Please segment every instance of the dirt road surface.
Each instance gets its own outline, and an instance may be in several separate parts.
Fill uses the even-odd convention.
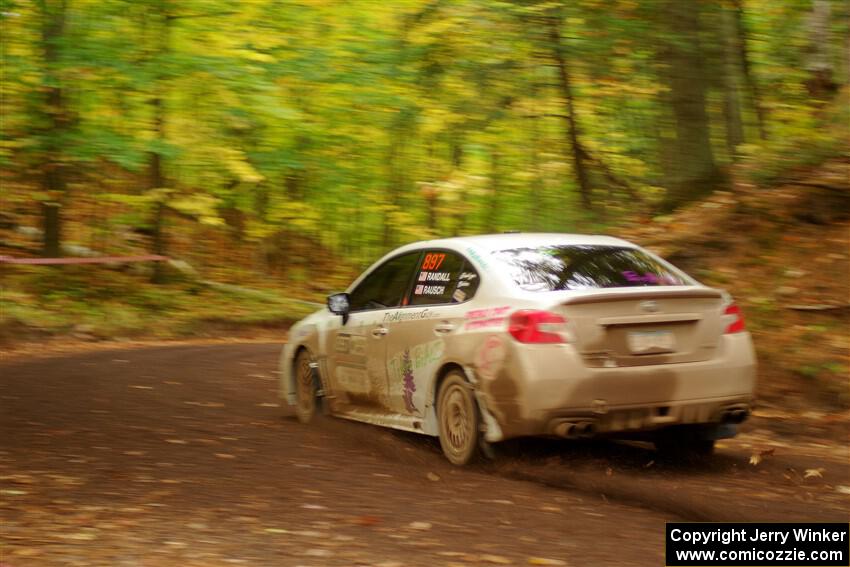
[[[735,440],[724,442],[710,464],[692,465],[663,461],[648,445],[538,441],[507,446],[496,461],[462,469],[447,465],[433,439],[330,418],[306,426],[298,423],[276,397],[276,362],[280,344],[237,344],[112,350],[0,364],[0,564],[4,567],[44,566],[176,566],[383,565],[663,565],[665,521],[847,521],[850,508],[847,443],[778,435],[756,422]]]

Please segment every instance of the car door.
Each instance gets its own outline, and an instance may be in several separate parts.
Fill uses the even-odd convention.
[[[386,349],[389,330],[385,323],[399,307],[405,297],[419,258],[419,251],[400,255],[386,261],[369,273],[350,293],[350,314],[347,323],[343,325],[340,318],[328,335],[328,372],[332,390],[332,404],[335,412],[344,412],[348,408],[385,408],[390,404],[386,371]]]
[[[461,254],[448,250],[440,249],[426,249],[423,253],[414,273],[414,280],[403,307],[388,322],[387,378],[389,382],[390,408],[393,412],[420,417],[424,416],[437,369],[442,361],[447,341],[463,326],[466,307],[462,304],[472,298],[478,285],[478,274]]]

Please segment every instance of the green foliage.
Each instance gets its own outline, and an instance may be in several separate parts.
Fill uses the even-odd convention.
[[[194,335],[208,332],[260,326],[282,329],[314,310],[315,306],[285,298],[282,290],[258,291],[230,286],[211,287],[181,284],[151,286],[138,276],[100,267],[93,269],[80,269],[76,266],[64,266],[60,277],[46,278],[39,269],[23,269],[5,274],[4,288],[0,293],[0,339],[22,339],[17,329],[32,335],[48,335],[74,333],[96,338],[129,338],[139,336],[168,338]]]
[[[47,0],[35,3],[6,1],[2,10],[0,164],[3,178],[26,185],[32,199],[69,201],[82,192],[110,206],[107,221],[168,230],[168,222],[155,217],[156,205],[165,204],[166,214],[220,227],[229,213],[244,219],[240,236],[263,243],[283,230],[299,232],[358,264],[399,243],[424,238],[510,229],[567,231],[601,229],[619,219],[669,203],[673,187],[690,199],[688,182],[704,170],[741,162],[757,181],[777,177],[789,166],[815,162],[844,150],[849,105],[810,94],[808,60],[814,46],[824,46],[837,82],[847,81],[847,59],[841,47],[850,17],[846,4],[833,3],[830,35],[815,38],[808,27],[809,1],[745,0],[739,14],[731,0],[699,0],[693,29],[675,25],[674,2],[601,1],[416,0],[382,3],[306,1],[295,4],[271,1],[172,0]],[[681,167],[682,157],[683,132],[710,125],[709,145],[691,169]],[[582,209],[573,158],[585,151],[594,210]],[[703,64],[698,85],[677,83],[677,55]],[[705,99],[701,124],[689,124],[680,99],[688,92]],[[58,164],[72,185],[67,193],[44,187],[39,179]],[[567,107],[553,57],[560,52],[568,66],[573,109]],[[565,114],[573,113],[582,148],[566,137]],[[730,104],[734,104],[744,139],[731,141]],[[554,17],[560,38],[558,45],[545,30]],[[62,22],[50,38],[43,33],[48,22]],[[51,89],[61,94],[61,104],[50,100]],[[739,29],[726,24],[738,13]],[[710,183],[722,183],[723,176],[709,176]]]

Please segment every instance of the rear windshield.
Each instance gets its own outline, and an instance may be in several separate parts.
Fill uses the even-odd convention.
[[[610,246],[546,246],[530,248],[516,248],[494,252],[494,256],[507,267],[513,280],[521,288],[528,291],[583,290],[589,289],[652,286],[689,285],[694,283],[686,275],[663,264],[640,249]]]

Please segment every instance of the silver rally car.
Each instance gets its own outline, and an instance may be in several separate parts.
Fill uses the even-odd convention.
[[[396,249],[371,266],[345,292],[331,295],[325,307],[294,325],[280,358],[280,394],[293,406],[300,421],[308,423],[320,408],[331,415],[439,437],[445,456],[454,464],[465,464],[492,443],[523,436],[589,437],[597,435],[650,438],[660,450],[686,454],[710,454],[716,439],[734,436],[737,424],[748,418],[754,394],[756,365],[753,345],[739,309],[726,292],[706,287],[661,258],[629,242],[612,237],[562,234],[499,234],[418,242]]]

